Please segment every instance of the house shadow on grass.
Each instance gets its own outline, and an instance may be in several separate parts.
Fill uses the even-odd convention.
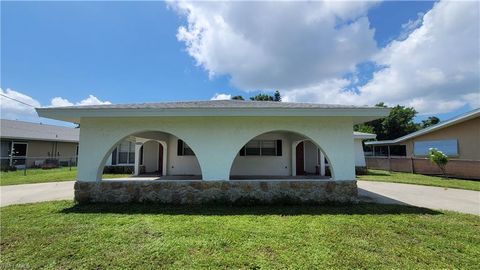
[[[234,206],[200,205],[190,206],[181,205],[177,206],[145,203],[146,204],[106,204],[102,203],[94,204],[78,204],[72,207],[61,210],[61,213],[68,214],[74,213],[91,214],[108,213],[130,215],[146,214],[151,215],[192,215],[215,216],[257,215],[274,215],[289,216],[312,215],[389,215],[410,214],[437,215],[443,213],[429,209],[405,205],[366,203],[362,202],[358,204],[309,205],[290,205],[283,206],[279,205],[263,206]]]

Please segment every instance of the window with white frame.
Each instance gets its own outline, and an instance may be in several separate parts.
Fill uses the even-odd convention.
[[[112,165],[133,165],[135,162],[135,143],[128,141],[123,141],[112,153]]]
[[[251,140],[240,150],[239,155],[242,156],[282,156],[282,140]]]

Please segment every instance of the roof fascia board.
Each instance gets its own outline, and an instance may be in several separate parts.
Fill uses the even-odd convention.
[[[25,137],[18,137],[4,136],[0,136],[1,139],[12,140],[22,140],[35,141],[39,141],[56,142],[60,142],[73,143],[77,143],[80,141],[76,140],[66,140],[58,139],[60,140],[52,139],[37,138]]]
[[[369,117],[382,117],[388,115],[389,109],[377,108],[306,108],[296,109],[274,108],[263,108],[259,109],[253,108],[213,108],[177,109],[173,108],[165,109],[92,109],[41,108],[36,108],[38,116],[61,120],[78,120],[83,117],[162,117],[185,116],[189,117],[196,116],[267,116],[271,117],[280,116],[332,116]]]

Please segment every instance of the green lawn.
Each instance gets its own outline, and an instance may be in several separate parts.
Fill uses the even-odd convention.
[[[450,178],[446,179],[441,177],[417,174],[396,172],[392,172],[380,170],[369,170],[367,175],[361,175],[357,176],[357,180],[364,180],[373,181],[388,182],[403,183],[423,185],[431,186],[435,186],[449,188],[453,188],[473,190],[480,191],[480,181],[458,179],[454,178]]]
[[[76,179],[76,175],[77,171],[75,167],[69,170],[68,166],[63,168],[45,170],[41,169],[28,169],[25,176],[23,170],[19,170],[11,172],[0,172],[0,186],[22,184],[39,183],[48,182],[71,181]],[[102,178],[116,178],[130,176],[123,174],[104,174]]]
[[[480,217],[452,212],[441,212],[408,206],[367,204],[336,206],[219,207],[215,206],[191,207],[147,205],[79,205],[65,201],[1,207],[1,269],[196,269],[200,268],[219,269],[317,269],[321,268],[352,269],[386,268],[391,269],[477,269],[480,264]]]

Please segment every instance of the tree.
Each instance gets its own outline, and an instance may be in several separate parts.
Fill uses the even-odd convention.
[[[275,91],[274,95],[263,94],[259,94],[255,96],[251,97],[250,96],[250,100],[255,101],[273,101],[280,102],[282,98],[281,99],[281,95],[279,91]]]
[[[375,132],[372,126],[364,124],[358,124],[360,125],[355,125],[354,127],[354,131],[356,131],[366,133],[375,133]]]
[[[364,132],[373,133],[377,135],[377,140],[390,140],[395,139],[418,130],[419,126],[413,122],[413,120],[417,113],[413,107],[406,107],[398,105],[391,109],[390,113],[387,117],[371,121],[366,123],[362,125],[358,125],[354,126],[354,130]],[[383,108],[387,107],[383,102],[377,104],[374,106]]]
[[[421,128],[425,128],[436,124],[440,122],[440,119],[434,116],[430,116],[429,118],[428,116],[428,119],[422,121],[421,126]]]
[[[380,140],[388,140],[395,139],[413,132],[417,131],[417,125],[413,121],[413,120],[417,113],[413,107],[407,107],[398,105],[392,108],[389,115],[383,119],[382,123],[383,131],[381,134],[377,134],[377,138]]]
[[[274,99],[274,97],[270,95],[264,94],[257,94],[256,96],[250,97],[250,100],[255,101],[273,101]]]
[[[280,102],[282,98],[281,97],[280,93],[277,89],[277,91],[275,91],[274,95],[274,99],[272,100],[279,102]]]
[[[435,148],[430,148],[428,154],[430,161],[438,166],[442,172],[445,178],[447,178],[446,171],[446,166],[448,162],[448,157],[441,151]]]
[[[243,96],[239,95],[231,97],[231,100],[244,100]]]

